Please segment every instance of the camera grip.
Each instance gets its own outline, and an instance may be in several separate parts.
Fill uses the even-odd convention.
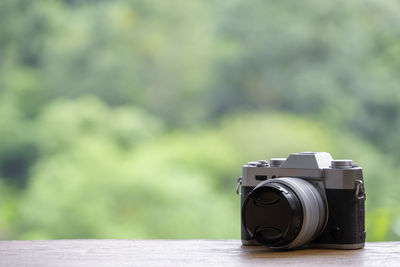
[[[356,196],[355,190],[347,189],[327,189],[326,192],[329,210],[329,216],[327,224],[322,234],[315,240],[311,243],[328,244],[359,244],[365,242],[365,198],[358,199]]]

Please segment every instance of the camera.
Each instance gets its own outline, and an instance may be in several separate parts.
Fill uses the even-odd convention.
[[[301,152],[291,154],[286,158],[273,158],[269,161],[263,160],[249,163],[243,166],[242,175],[238,180],[236,192],[241,196],[241,239],[243,245],[264,245],[271,249],[286,250],[304,247],[311,247],[341,249],[359,249],[364,247],[366,234],[365,229],[365,194],[362,168],[350,160],[334,160],[330,154],[325,152]]]

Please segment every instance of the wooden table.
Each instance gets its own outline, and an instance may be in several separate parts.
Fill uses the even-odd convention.
[[[400,266],[400,242],[367,243],[365,248],[360,250],[340,250],[310,249],[285,252],[273,252],[260,247],[242,247],[240,241],[236,240],[217,241],[211,240],[53,240],[51,241],[0,241],[0,266],[191,266],[241,266],[246,265],[265,266],[289,265],[294,267],[303,266]]]

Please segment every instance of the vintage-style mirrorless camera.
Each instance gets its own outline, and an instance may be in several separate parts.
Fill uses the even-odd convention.
[[[358,249],[363,247],[365,243],[365,211],[364,207],[365,197],[362,169],[350,160],[334,160],[328,152],[302,152],[292,154],[287,158],[272,158],[269,163],[265,160],[250,162],[243,166],[243,175],[238,180],[237,193],[241,195],[241,237],[243,245],[264,245],[272,249],[284,250],[307,246],[342,249]]]

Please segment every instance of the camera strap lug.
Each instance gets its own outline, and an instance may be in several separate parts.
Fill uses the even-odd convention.
[[[365,197],[365,190],[364,185],[362,180],[356,180],[355,182],[356,186],[356,190],[355,195],[357,199],[364,199]]]
[[[242,177],[241,175],[237,180],[236,193],[237,195],[241,195],[242,178]]]

